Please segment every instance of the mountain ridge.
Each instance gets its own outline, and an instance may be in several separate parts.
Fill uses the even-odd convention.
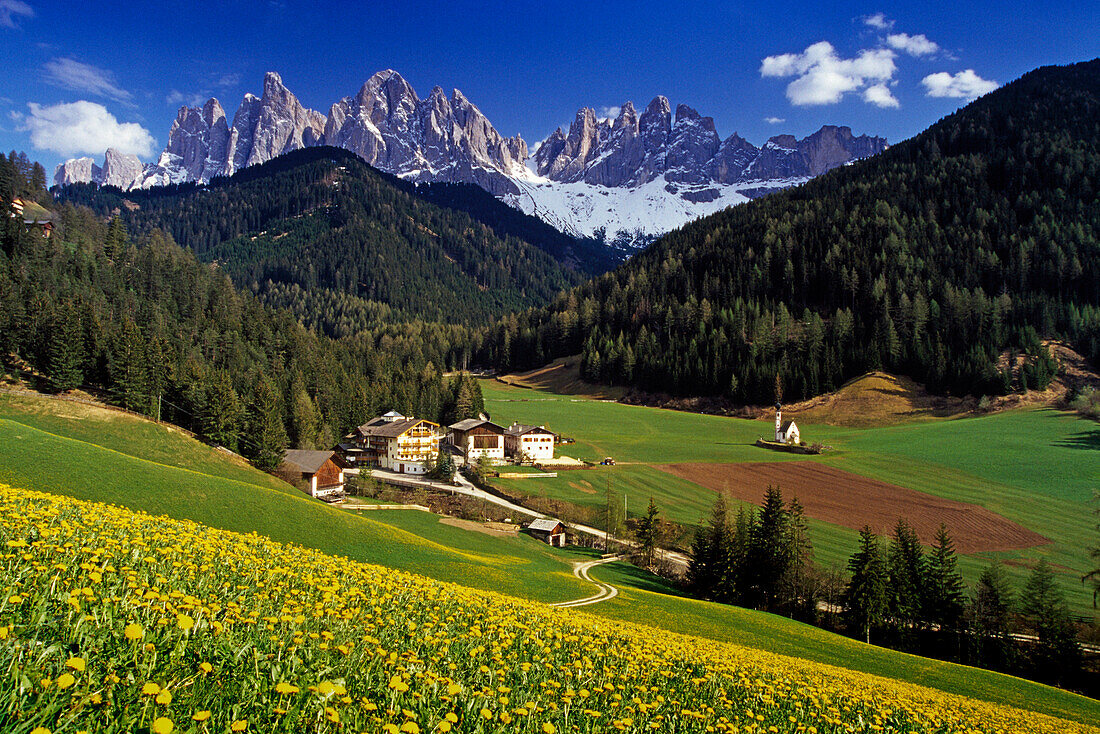
[[[829,169],[886,149],[885,138],[853,135],[849,127],[826,125],[801,141],[789,135],[775,136],[758,148],[735,133],[721,141],[712,121],[684,103],[677,106],[674,119],[668,99],[658,95],[639,116],[631,102],[624,102],[616,119],[598,120],[593,108],[581,107],[569,131],[555,130],[532,155],[521,136],[501,136],[481,110],[455,88],[448,97],[438,85],[423,99],[399,73],[389,68],[372,75],[357,92],[333,103],[326,114],[303,107],[274,71],[265,74],[262,95],[245,94],[231,121],[219,100],[212,97],[200,107],[181,107],[170,128],[167,145],[155,163],[143,164],[135,157],[108,150],[103,168],[89,158],[68,160],[56,168],[53,181],[60,186],[83,182],[117,186],[124,190],[191,182],[205,183],[290,151],[325,144],[350,150],[374,167],[415,183],[474,183],[511,205],[574,235],[635,230],[652,238],[701,215],[800,182]],[[614,191],[629,211],[650,210],[653,216],[618,220],[611,209],[601,214],[598,198]]]

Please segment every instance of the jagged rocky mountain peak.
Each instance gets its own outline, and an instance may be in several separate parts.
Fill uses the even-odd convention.
[[[396,70],[386,68],[371,75],[356,92],[333,103],[326,114],[304,107],[274,70],[264,75],[261,95],[245,94],[230,120],[220,101],[212,97],[200,107],[181,107],[170,127],[167,143],[157,162],[143,166],[134,158],[110,152],[101,167],[89,158],[65,162],[55,171],[55,182],[61,185],[82,181],[109,182],[124,189],[193,181],[206,182],[300,148],[323,144],[347,148],[378,168],[414,182],[471,182],[556,226],[582,234],[593,231],[592,214],[603,206],[609,227],[624,224],[627,208],[648,232],[664,231],[721,205],[798,182],[855,159],[875,154],[887,146],[883,138],[853,135],[850,128],[830,125],[801,140],[792,135],[776,135],[758,149],[735,132],[722,141],[712,118],[683,103],[672,106],[667,96],[655,96],[640,113],[631,101],[624,102],[613,118],[600,118],[593,107],[580,107],[567,130],[559,127],[530,154],[523,137],[500,135],[486,115],[457,88],[448,93],[437,84],[424,99]],[[643,192],[611,206],[611,190]]]

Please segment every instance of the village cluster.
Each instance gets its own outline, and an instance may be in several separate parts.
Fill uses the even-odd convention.
[[[427,474],[441,449],[451,454],[459,466],[473,466],[484,456],[494,465],[508,463],[527,464],[553,460],[558,435],[542,426],[514,424],[505,428],[485,418],[465,419],[445,428],[434,422],[390,411],[359,426],[330,451],[291,450],[286,452],[280,472],[306,482],[310,496],[322,499],[343,496],[345,473],[358,474],[362,468],[378,469],[402,475],[422,476]]]

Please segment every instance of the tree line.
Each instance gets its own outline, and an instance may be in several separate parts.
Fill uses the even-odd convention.
[[[690,552],[691,560],[685,583],[688,590],[701,598],[781,614],[842,631],[856,638],[908,652],[990,668],[1095,694],[1097,687],[1096,675],[1085,676],[1075,627],[1064,597],[1045,558],[1034,567],[1023,589],[1016,594],[1001,565],[994,563],[985,568],[970,595],[958,569],[958,558],[948,529],[942,524],[927,551],[909,522],[899,518],[888,540],[881,539],[867,526],[860,532],[859,546],[848,561],[846,575],[817,566],[803,511],[796,497],[785,503],[780,488],[769,486],[759,511],[741,506],[733,518],[721,496],[716,502],[709,521],[698,530]]]

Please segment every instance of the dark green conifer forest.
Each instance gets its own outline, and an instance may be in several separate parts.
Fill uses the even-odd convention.
[[[502,369],[526,369],[558,356],[581,354],[584,377],[597,382],[633,385],[646,391],[725,396],[740,403],[769,403],[775,374],[781,374],[788,398],[795,400],[832,390],[854,376],[876,369],[909,375],[940,393],[997,394],[1047,385],[1056,368],[1040,340],[1061,337],[1096,363],[1100,347],[1100,59],[1071,66],[1041,68],[971,104],[883,154],[831,172],[802,185],[708,217],[666,235],[623,266],[556,298],[548,307],[504,318],[487,341],[484,359]]]

